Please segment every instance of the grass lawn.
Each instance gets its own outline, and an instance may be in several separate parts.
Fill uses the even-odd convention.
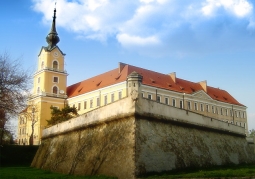
[[[157,174],[151,174],[147,176],[141,177],[140,178],[156,179],[169,178],[169,179],[174,178],[218,178],[222,177],[223,178],[227,177],[231,178],[236,177],[246,177],[255,178],[255,164],[251,165],[241,165],[225,167],[217,167],[200,170],[193,169],[180,171],[174,171]],[[113,177],[101,176],[77,176],[60,174],[42,170],[30,167],[0,167],[0,178],[3,179],[114,179]]]
[[[249,165],[245,165],[227,166],[221,167],[221,166],[205,169],[192,169],[180,171],[174,171],[157,174],[151,174],[141,178],[148,178],[153,179],[153,178],[157,179],[164,178],[216,178],[223,177],[221,178],[227,177],[231,178],[236,177],[250,177],[255,178],[255,164],[251,164]]]
[[[101,176],[80,176],[66,175],[57,173],[53,173],[49,171],[46,171],[30,167],[1,167],[0,170],[0,178],[3,179],[114,179],[113,177]]]
[[[66,175],[38,169],[30,167],[28,166],[30,165],[38,147],[39,146],[6,146],[0,147],[0,179],[113,179],[113,177],[101,176],[78,176]],[[211,168],[203,169],[185,169],[183,170],[158,173],[152,173],[146,176],[140,178],[158,179],[175,178],[214,178],[227,177],[231,178],[236,177],[246,177],[255,178],[255,164],[249,164],[251,165],[246,165],[220,166]]]

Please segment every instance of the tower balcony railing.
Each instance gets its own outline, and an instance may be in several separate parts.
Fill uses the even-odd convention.
[[[66,70],[62,70],[55,68],[45,67],[41,69],[36,72],[35,71],[35,76],[38,72],[39,73],[45,70],[52,71],[56,72],[61,73],[67,74],[67,71]]]
[[[56,98],[65,99],[67,98],[67,95],[63,94],[48,93],[44,92],[39,92],[41,93],[34,94],[29,96],[28,98],[31,99],[38,97],[52,97]]]

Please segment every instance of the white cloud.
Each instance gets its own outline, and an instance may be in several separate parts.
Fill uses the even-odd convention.
[[[215,14],[218,9],[222,8],[231,13],[239,17],[244,17],[252,13],[253,8],[252,4],[245,0],[207,0],[204,4],[202,8],[202,11],[204,15],[210,16],[215,15]]]
[[[84,39],[92,39],[107,42],[107,38],[115,38],[125,48],[130,48],[130,46],[136,46],[138,52],[140,47],[146,52],[146,47],[157,46],[165,50],[159,53],[169,53],[173,54],[173,50],[177,51],[182,54],[187,54],[187,51],[197,52],[201,52],[200,48],[217,49],[219,45],[217,43],[222,43],[221,37],[224,37],[224,41],[231,42],[233,48],[241,44],[240,40],[235,42],[235,40],[243,35],[247,35],[245,30],[255,31],[254,19],[253,4],[247,0],[196,0],[184,1],[162,0],[123,0],[119,1],[107,0],[57,0],[57,26],[67,29],[76,33],[79,38]],[[52,20],[52,16],[55,0],[33,0],[34,4],[33,9],[43,14],[43,22],[49,25]],[[213,41],[208,44],[208,40]],[[240,47],[245,49],[245,46]]]
[[[132,36],[128,34],[118,34],[117,37],[118,41],[124,46],[133,46],[131,45],[142,46],[147,45],[149,44],[150,46],[160,44],[160,42],[158,38],[154,36],[147,37],[133,36]]]

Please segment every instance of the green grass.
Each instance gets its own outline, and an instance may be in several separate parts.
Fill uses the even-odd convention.
[[[21,146],[12,145],[0,147],[0,179],[112,179],[112,177],[102,176],[80,176],[66,175],[38,169],[29,167],[38,148],[38,146]],[[202,178],[235,177],[250,177],[255,178],[255,164],[246,165],[242,165],[224,166],[225,167],[219,166],[211,168],[199,169],[186,169],[167,172],[157,173],[151,173],[141,178],[157,179],[168,178]]]
[[[43,170],[38,169],[30,167],[1,167],[0,170],[0,178],[3,179],[114,179],[113,177],[101,176],[80,176],[66,175]]]
[[[154,179],[167,178],[202,178],[225,177],[255,177],[255,164],[249,164],[251,165],[245,165],[225,166],[219,166],[211,168],[203,169],[188,169],[180,171],[181,170],[168,172],[150,174],[140,178],[147,178],[151,179],[156,178]]]

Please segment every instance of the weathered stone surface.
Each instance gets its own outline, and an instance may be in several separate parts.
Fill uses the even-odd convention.
[[[132,178],[134,169],[134,118],[128,118],[117,121],[114,121],[85,129],[68,133],[63,135],[59,135],[51,138],[44,139],[33,161],[32,166],[53,171],[67,174],[90,175],[94,175],[99,173],[111,176],[117,176],[121,178]]]
[[[214,165],[237,164],[255,162],[254,147],[246,141],[244,128],[213,119],[188,111],[176,108],[138,97],[137,100],[133,100],[131,96],[101,108],[99,108],[76,118],[46,129],[43,133],[42,143],[31,165],[35,167],[68,174],[88,175],[101,174],[112,176],[116,176],[121,179],[131,179],[149,172],[158,172],[189,167],[202,167]]]
[[[164,123],[159,121],[143,119],[136,119],[136,175],[140,175],[149,172],[158,172],[190,167],[197,167],[195,168],[217,165],[248,163],[254,162],[254,154],[251,158],[253,151],[246,141],[244,137],[229,135],[225,133],[219,133],[207,130],[197,129],[193,127],[183,126],[171,123]]]

